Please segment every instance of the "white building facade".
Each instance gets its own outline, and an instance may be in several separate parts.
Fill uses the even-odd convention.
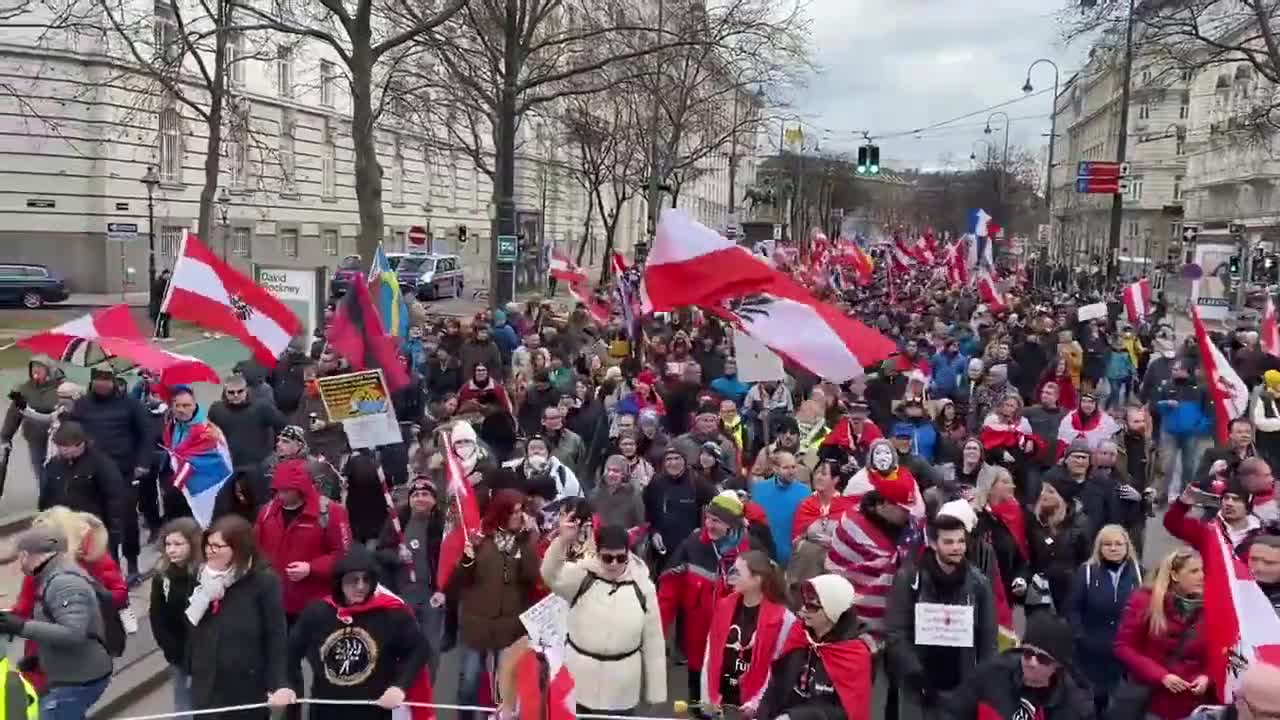
[[[108,32],[97,38],[59,30],[28,30],[0,27],[0,71],[6,79],[0,93],[0,262],[38,262],[67,277],[74,291],[104,293],[146,289],[148,232],[154,231],[157,267],[171,267],[185,232],[196,227],[205,167],[207,126],[199,111],[204,89],[184,81],[182,95],[197,104],[195,109],[132,66],[129,45]],[[230,65],[230,94],[218,184],[230,199],[224,217],[216,207],[210,247],[247,271],[254,263],[331,269],[355,248],[358,225],[348,91],[341,65],[318,43],[249,48],[237,37],[229,47],[242,58]],[[430,239],[423,249],[460,254],[470,289],[488,284],[492,182],[463,153],[438,150],[427,133],[386,123],[377,129],[377,140],[383,175],[384,242],[388,251],[408,251],[410,230],[424,229]],[[600,229],[586,226],[588,197],[570,171],[564,143],[537,141],[529,130],[517,158],[517,206],[522,230],[573,251],[586,231],[596,236],[597,250],[603,247]],[[708,160],[714,166],[683,190],[680,204],[714,227],[727,220],[728,152]],[[134,0],[140,31],[136,48],[163,54],[176,31],[163,3]],[[616,241],[625,256],[647,233],[643,203],[631,203]],[[140,239],[126,244],[107,240],[109,223],[136,223]],[[751,182],[755,157],[739,163],[738,186]],[[154,166],[160,181],[150,199],[142,178]],[[183,74],[196,72],[187,62]]]

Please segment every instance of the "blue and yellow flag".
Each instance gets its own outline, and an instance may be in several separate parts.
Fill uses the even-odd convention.
[[[382,321],[383,330],[386,335],[403,338],[408,335],[409,317],[408,309],[402,293],[396,273],[390,266],[382,245],[380,244],[374,256],[369,273],[370,296],[374,299],[378,313]]]

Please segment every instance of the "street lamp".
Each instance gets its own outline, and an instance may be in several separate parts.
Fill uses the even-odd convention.
[[[999,192],[1000,201],[1003,203],[1006,199],[1007,194],[1008,168],[1008,153],[1009,131],[1010,120],[1008,114],[1002,111],[997,111],[990,114],[987,119],[984,134],[988,135],[992,134],[991,120],[997,116],[1003,116],[1004,122],[1004,143],[1002,165]]]
[[[1028,94],[1034,90],[1031,80],[1031,73],[1039,64],[1044,63],[1052,67],[1054,72],[1054,82],[1051,103],[1051,122],[1045,195],[1049,224],[1052,232],[1053,220],[1053,176],[1056,136],[1056,102],[1059,92],[1060,71],[1055,62],[1046,58],[1034,60],[1028,68],[1022,91]]]
[[[154,192],[161,182],[155,167],[149,165],[140,181],[146,186],[148,214],[148,291],[149,307],[153,307],[157,304],[157,300],[154,296],[155,289],[156,271],[154,221]]]
[[[218,196],[216,200],[219,219],[219,224],[222,229],[222,260],[226,263],[228,254],[229,226],[228,214],[231,202],[231,198],[227,188],[224,186],[220,188]]]
[[[971,148],[970,161],[976,162],[978,157],[976,153],[976,147],[981,144],[986,146],[988,154],[991,152],[991,146],[989,142],[983,139],[975,140]]]

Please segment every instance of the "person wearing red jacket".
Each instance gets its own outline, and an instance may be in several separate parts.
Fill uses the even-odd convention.
[[[1241,559],[1246,559],[1251,540],[1261,531],[1261,521],[1251,512],[1252,499],[1249,489],[1244,486],[1239,473],[1223,473],[1206,478],[1201,488],[1189,487],[1170,506],[1163,519],[1164,528],[1174,537],[1186,543],[1200,552],[1206,552],[1206,533],[1216,531]],[[1199,493],[1217,494],[1220,498],[1220,507],[1214,517],[1200,517],[1205,511],[1192,512]],[[1248,459],[1241,466],[1247,468],[1265,461]]]
[[[678,613],[684,617],[680,648],[688,659],[689,696],[696,700],[700,698],[701,678],[705,648],[710,632],[713,613],[719,600],[728,595],[731,590],[729,579],[734,562],[741,554],[750,550],[763,550],[768,546],[759,540],[757,526],[748,527],[745,522],[743,504],[734,491],[725,491],[715,496],[705,509],[702,528],[685,539],[673,552],[666,568],[658,578],[658,598],[664,628],[670,628]]]
[[[353,541],[346,508],[320,496],[308,472],[305,460],[293,459],[281,462],[276,468],[273,478],[273,485],[276,495],[260,512],[254,527],[255,540],[263,556],[281,577],[283,588],[283,604],[288,623],[291,628],[298,616],[310,602],[328,597],[332,590],[332,573],[335,563],[345,556]]]

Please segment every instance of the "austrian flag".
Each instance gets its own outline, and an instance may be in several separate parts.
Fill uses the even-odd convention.
[[[1126,286],[1122,293],[1123,302],[1130,323],[1136,325],[1144,321],[1151,312],[1151,287],[1148,279],[1144,278]]]

